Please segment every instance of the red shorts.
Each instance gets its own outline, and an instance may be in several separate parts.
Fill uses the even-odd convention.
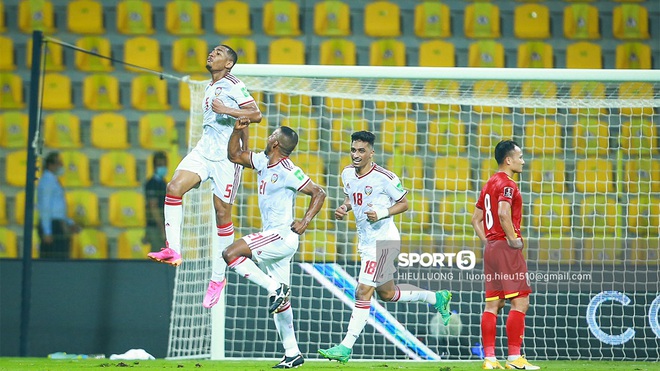
[[[489,241],[484,250],[484,266],[486,301],[491,301],[501,299],[511,299],[517,297],[524,297],[529,295],[531,291],[527,274],[527,266],[521,250],[510,247],[506,241],[501,240],[499,241]]]

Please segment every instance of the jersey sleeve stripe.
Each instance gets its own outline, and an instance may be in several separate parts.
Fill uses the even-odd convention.
[[[293,164],[290,160],[291,159],[285,158],[287,159],[282,160],[282,164],[284,168],[290,171],[293,170],[294,165]]]
[[[236,78],[236,77],[229,73],[227,73],[224,77],[228,80],[234,84],[237,84],[241,81]]]
[[[391,172],[377,165],[376,164],[375,170],[380,173],[384,174],[386,176],[391,180],[392,179],[394,179],[394,174]]]
[[[397,200],[395,201],[398,202],[399,202],[405,198],[408,193],[408,191],[405,191],[403,195]]]
[[[311,180],[311,178],[308,178],[297,190],[299,191],[305,187]]]
[[[255,102],[255,100],[253,99],[250,100],[243,103],[239,104],[239,107],[243,107],[243,106],[248,104],[251,103]]]

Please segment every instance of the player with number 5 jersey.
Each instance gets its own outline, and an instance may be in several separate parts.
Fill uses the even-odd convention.
[[[402,186],[398,176],[373,162],[375,135],[364,130],[351,134],[351,156],[352,164],[343,170],[341,176],[345,198],[344,203],[335,210],[336,219],[342,220],[351,209],[356,219],[358,238],[358,251],[361,261],[355,304],[345,337],[339,345],[326,349],[320,349],[319,353],[325,358],[345,363],[350,359],[355,342],[366,325],[371,305],[371,299],[375,290],[381,300],[395,302],[418,302],[433,305],[440,313],[446,326],[450,318],[449,304],[452,294],[446,290],[434,292],[407,285],[405,289],[396,285],[393,280],[395,255],[400,249],[400,235],[392,217],[408,210],[407,193]]]

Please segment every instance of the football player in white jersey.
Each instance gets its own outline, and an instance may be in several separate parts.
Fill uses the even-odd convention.
[[[262,118],[260,110],[242,82],[230,73],[237,60],[237,53],[228,45],[218,45],[209,54],[205,65],[211,76],[211,82],[206,88],[203,104],[203,133],[195,148],[180,162],[171,180],[167,185],[164,212],[165,229],[167,242],[165,247],[158,252],[152,252],[147,255],[153,260],[176,266],[181,265],[181,229],[183,217],[182,199],[184,194],[206,180],[212,180],[212,188],[220,252],[234,241],[234,229],[231,217],[231,209],[239,184],[243,168],[227,160],[227,145],[237,117],[246,117],[252,122],[260,122]],[[204,307],[209,308],[216,304],[226,282],[225,277],[226,264],[219,253],[213,259],[212,274],[203,303]],[[246,130],[240,134],[243,145],[247,145],[248,132]]]
[[[270,295],[270,303],[269,312],[274,314],[274,320],[285,350],[284,358],[273,368],[292,368],[300,366],[304,361],[297,344],[293,324],[293,314],[289,300],[290,269],[291,259],[298,248],[299,235],[304,233],[308,225],[321,208],[326,197],[325,191],[311,180],[307,175],[288,158],[298,143],[298,134],[289,127],[281,126],[269,136],[265,150],[259,153],[254,153],[241,147],[239,140],[241,133],[250,123],[247,118],[238,118],[229,142],[228,155],[229,160],[246,168],[252,168],[257,171],[258,191],[258,200],[262,221],[262,231],[248,235],[236,241],[224,250],[223,256],[227,264],[239,274],[266,289]],[[297,191],[311,196],[308,208],[302,220],[294,220],[293,209]],[[262,264],[268,274],[264,273],[252,260],[253,258]]]
[[[393,220],[393,216],[408,211],[407,192],[403,188],[397,175],[385,169],[373,162],[375,135],[364,130],[351,134],[351,153],[352,165],[347,166],[342,172],[341,176],[346,201],[335,210],[335,219],[342,220],[352,209],[355,217],[358,235],[358,250],[361,260],[361,265],[356,292],[356,300],[346,335],[340,345],[327,349],[320,349],[319,352],[323,357],[345,363],[350,359],[353,345],[366,324],[369,314],[372,296],[375,290],[381,300],[396,302],[421,302],[433,305],[440,313],[446,326],[450,318],[449,305],[452,294],[446,290],[432,292],[409,285],[404,289],[395,284],[393,278],[394,269],[391,251],[381,246],[395,244],[393,251],[400,250],[400,237],[399,232]]]

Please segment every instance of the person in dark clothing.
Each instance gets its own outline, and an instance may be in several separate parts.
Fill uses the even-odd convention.
[[[146,215],[146,225],[145,236],[142,243],[149,243],[152,249],[165,247],[164,199],[165,200],[167,184],[164,179],[167,175],[168,169],[168,164],[167,157],[165,152],[160,151],[153,154],[153,166],[154,172],[152,176],[145,185],[145,197],[146,203],[145,207]]]

